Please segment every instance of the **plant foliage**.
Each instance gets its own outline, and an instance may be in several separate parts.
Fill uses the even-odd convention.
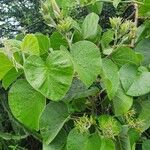
[[[43,150],[94,150],[135,150],[137,141],[142,141],[143,150],[150,148],[150,142],[147,137],[143,138],[145,132],[150,126],[150,111],[149,107],[150,95],[150,44],[149,35],[146,30],[150,29],[147,25],[149,23],[144,23],[140,26],[137,24],[139,16],[146,17],[150,15],[149,0],[142,1],[127,1],[115,0],[111,1],[89,0],[81,0],[77,1],[69,0],[46,0],[41,2],[41,13],[46,23],[49,27],[54,28],[54,32],[49,36],[38,33],[32,34],[27,34],[21,39],[7,39],[3,40],[3,46],[0,50],[0,78],[2,85],[8,92],[8,98],[9,112],[17,121],[22,126],[43,143]],[[116,9],[120,4],[129,3],[135,7],[134,20],[130,20],[119,17],[110,18],[110,28],[103,30],[99,23],[99,14],[102,10],[103,3],[111,3]],[[87,9],[88,14],[84,17],[80,18],[74,18],[71,13],[79,7]]]

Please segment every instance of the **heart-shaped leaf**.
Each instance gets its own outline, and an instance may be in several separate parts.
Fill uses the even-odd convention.
[[[131,49],[127,47],[119,47],[112,55],[112,60],[120,67],[122,67],[124,64],[131,63],[136,65],[139,66],[141,62],[141,59],[139,58],[139,54],[137,54]]]
[[[80,80],[86,85],[89,86],[95,81],[98,75],[99,73],[100,75],[101,65],[101,57],[100,52],[98,48],[94,43],[87,41],[81,41],[72,45],[71,50],[71,54],[73,58],[75,69],[76,71],[79,75]]]
[[[62,128],[66,121],[68,120],[69,116],[67,105],[63,104],[65,103],[59,102],[50,102],[46,107],[46,108],[42,114],[40,120],[40,129],[44,142],[47,144],[51,143],[57,135]]]
[[[66,47],[68,47],[68,44],[65,38],[58,32],[54,32],[50,37],[50,39],[51,47],[55,50],[59,50],[60,49],[60,45],[61,47],[62,45]]]
[[[82,26],[83,34],[84,39],[91,39],[95,37],[97,35],[98,31],[98,26],[99,16],[98,15],[94,13],[89,13],[91,14],[87,15],[84,21]]]
[[[29,56],[24,65],[25,77],[26,75],[27,80],[31,85],[34,88],[38,91],[40,92],[46,97],[54,101],[57,101],[63,98],[69,89],[71,85],[74,71],[72,62],[70,58],[66,52],[62,51],[53,51],[48,57],[45,63],[40,57],[36,56]]]
[[[102,80],[104,83],[108,96],[110,100],[114,97],[118,89],[119,85],[119,75],[117,65],[113,63],[110,59],[109,59],[106,58],[102,60],[103,71],[102,72],[101,77],[102,75]]]
[[[126,113],[127,113],[127,112],[131,107],[133,103],[133,98],[125,94],[125,93],[121,86],[120,86],[114,98],[113,97],[113,102],[115,114],[117,116],[122,115]]]
[[[13,64],[12,63],[7,57],[5,54],[0,52],[0,81],[8,72],[8,71],[12,69],[13,68]]]
[[[138,71],[138,67],[134,65],[130,64],[127,64],[122,67],[121,68],[119,72],[120,72],[120,76],[121,82],[123,87],[126,92],[127,95],[134,96],[138,96],[146,94],[150,92],[150,72],[146,71]]]
[[[39,47],[38,40],[34,34],[27,34],[24,38],[21,46],[21,50],[25,53],[33,55],[39,55],[40,53]]]
[[[84,133],[79,132],[79,131],[75,128],[71,130],[68,136],[67,143],[67,150],[81,150],[79,149],[86,150],[101,150],[101,140],[100,136],[96,133],[90,134],[86,132]]]
[[[148,66],[150,63],[150,39],[149,38],[147,40],[147,38],[142,40],[136,45],[135,50],[136,51],[143,55],[144,57],[142,64]]]
[[[48,51],[50,47],[50,39],[46,36],[40,33],[39,33],[35,35],[38,41],[40,53],[42,55],[48,52]]]
[[[17,72],[15,68],[12,68],[12,69],[8,71],[8,72],[4,77],[2,81],[2,86],[6,89],[8,89],[11,84],[23,73],[23,70],[18,70]]]
[[[46,102],[46,101],[43,95],[33,89],[30,85],[26,80],[17,80],[17,81],[11,88],[9,92],[8,101],[9,99],[9,106],[11,110],[11,111],[15,118],[17,118],[20,122],[26,126],[31,129],[39,130],[39,119],[44,108],[45,108]]]

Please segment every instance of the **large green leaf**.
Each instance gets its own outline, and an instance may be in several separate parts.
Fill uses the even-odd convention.
[[[144,39],[138,43],[135,48],[135,52],[136,51],[142,54],[144,57],[142,64],[145,65],[147,65],[147,67],[150,63],[150,39]]]
[[[72,45],[71,50],[71,54],[73,58],[74,62],[75,69],[79,76],[79,77],[84,84],[88,86],[90,86],[96,79],[98,75],[99,73],[100,75],[101,65],[101,57],[100,52],[98,48],[94,43],[87,41],[81,41]]]
[[[36,34],[35,35],[38,41],[40,53],[41,55],[47,53],[50,47],[50,39],[46,36],[40,33]]]
[[[142,101],[139,103],[141,107],[141,111],[138,118],[143,121],[143,126],[142,131],[143,131],[147,130],[150,126],[150,111],[149,107],[150,105],[150,101],[148,100],[144,101]]]
[[[18,80],[16,81],[18,82],[14,83],[9,92],[8,98],[9,104],[9,108],[10,106],[11,111],[15,118],[19,120],[20,122],[26,126],[31,129],[39,130],[39,119],[44,108],[45,108],[46,102],[46,101],[43,95],[42,95],[33,89],[30,85],[26,80]]]
[[[140,72],[138,71],[138,67],[134,65],[130,64],[127,64],[123,66],[120,70],[120,77],[122,85],[127,94],[127,95],[134,96],[138,96],[146,94],[150,92],[150,72],[144,71]]]
[[[113,97],[113,102],[115,114],[117,116],[122,115],[126,113],[127,113],[127,112],[131,107],[133,103],[133,98],[125,94],[123,89],[121,88],[123,87],[120,87],[117,92],[114,98]]]
[[[4,77],[2,81],[2,86],[6,89],[20,76],[23,72],[23,70],[18,70],[17,72],[15,68],[13,68],[9,71],[8,72]]]
[[[118,89],[119,85],[119,75],[117,66],[109,59],[106,58],[102,60],[102,65],[103,69],[102,73],[101,77],[102,75],[102,80],[104,83],[109,99],[112,99],[115,95]]]
[[[137,74],[138,74],[137,66],[135,65],[127,64],[123,66],[122,66],[120,70],[119,70],[121,82],[124,90],[127,92],[130,87],[135,79]]]
[[[136,65],[139,66],[141,62],[141,59],[139,57],[139,55],[138,55],[131,49],[127,47],[121,47],[117,49],[112,55],[112,60],[120,67],[127,63],[131,63]]]
[[[68,136],[67,141],[67,150],[77,150],[81,149],[84,150],[84,147],[87,141],[89,134],[87,133],[83,133],[83,134],[78,131],[78,130],[74,128],[74,129],[71,130]]]
[[[82,149],[83,150],[92,150],[92,149],[96,150],[100,150],[101,144],[101,140],[98,134],[95,133],[91,135],[88,133],[81,133],[75,128],[71,130],[68,136],[67,143],[67,150],[78,150]]]
[[[13,68],[13,64],[12,63],[5,54],[0,52],[0,81],[8,72],[8,71],[12,69]]]
[[[63,99],[64,102],[69,102],[74,99],[78,99],[86,97],[97,94],[99,91],[100,90],[96,87],[93,87],[87,88],[83,82],[76,78],[74,78],[71,86],[69,90]]]
[[[92,12],[96,13],[96,14],[100,15],[103,9],[103,2],[99,1],[95,2],[95,3],[88,6],[89,11]]]
[[[104,52],[104,49],[109,47],[109,45],[114,39],[114,31],[112,30],[107,30],[107,31],[103,33],[101,40],[101,44]]]
[[[86,109],[88,100],[87,98],[80,98],[78,99],[73,99],[71,102],[67,103],[68,109],[70,113],[81,112],[82,112]]]
[[[52,100],[57,101],[63,98],[69,89],[71,85],[72,80],[74,71],[72,62],[70,58],[66,52],[62,51],[53,51],[48,57],[45,63],[40,57],[36,56],[30,56],[26,61],[24,67],[25,75],[27,79],[27,80],[32,86],[34,88],[38,91],[40,92],[46,97]]]
[[[122,130],[120,134],[118,136],[116,140],[116,150],[131,150],[130,140],[129,137],[128,133],[129,129],[127,125],[124,125],[122,128]]]
[[[40,128],[41,134],[43,138],[44,143],[46,144],[50,144],[54,139],[62,128],[66,121],[68,121],[69,115],[67,106],[64,103],[60,102],[50,102],[46,107],[46,108],[42,114],[40,120]]]
[[[100,150],[116,150],[115,147],[115,143],[110,139],[109,139],[102,137],[101,140],[101,145]]]
[[[61,130],[52,142],[48,145],[47,145],[43,143],[43,149],[41,150],[62,150],[66,143],[67,139],[67,134],[65,130]]]
[[[139,139],[141,135],[141,134],[137,129],[133,128],[129,128],[128,134],[129,136],[130,144],[133,150],[134,146],[135,148],[136,143]]]
[[[35,35],[33,34],[27,34],[24,38],[21,46],[21,50],[25,53],[27,53],[33,55],[39,55],[40,53],[38,41]]]
[[[89,13],[91,14],[87,15],[83,23],[82,27],[83,35],[84,39],[92,39],[97,35],[98,27],[99,16],[98,15],[94,13]]]
[[[133,96],[140,96],[146,94],[150,92],[150,72],[142,72],[144,73],[140,73],[142,74],[138,76],[137,77],[132,84],[127,92],[128,95]]]
[[[55,50],[59,50],[61,45],[66,46],[64,47],[68,47],[68,44],[65,38],[58,32],[54,32],[50,37],[50,39],[51,47]]]
[[[122,128],[122,130],[118,136],[117,138],[116,136],[116,150],[132,150],[136,149],[134,147],[140,136],[140,133],[136,130],[131,128],[130,129],[128,125],[123,125]]]
[[[149,150],[150,148],[150,140],[145,140],[142,145],[142,150]]]
[[[96,133],[91,134],[91,135],[88,133],[81,133],[76,129],[75,128],[71,130],[68,136],[67,143],[67,150],[81,150],[79,149],[84,150],[115,150],[115,145],[112,140],[101,137]]]
[[[149,17],[150,15],[150,1],[148,0],[144,0],[144,4],[140,5],[139,10],[139,15],[144,17],[147,16]]]

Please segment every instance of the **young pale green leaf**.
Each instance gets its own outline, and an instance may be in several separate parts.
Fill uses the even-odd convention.
[[[14,53],[21,50],[21,44],[22,42],[18,40],[12,39],[7,39],[9,40],[4,40],[4,42],[3,42],[6,52],[6,54],[7,52],[9,56],[9,53]]]
[[[27,80],[32,86],[34,88],[38,91],[40,92],[46,97],[54,101],[57,101],[63,98],[69,89],[71,85],[73,77],[74,71],[72,62],[70,58],[66,53],[65,51],[53,51],[48,57],[45,63],[40,57],[36,56],[29,56],[24,65],[25,77],[26,75]]]
[[[126,114],[131,107],[133,103],[133,98],[125,94],[124,91],[121,86],[120,87],[117,92],[114,98],[113,99],[113,103],[115,115],[117,116]]]
[[[86,86],[90,86],[96,79],[101,70],[101,57],[100,52],[97,46],[93,43],[89,41],[81,41],[72,45],[71,50],[71,54],[73,58],[75,69],[78,74],[80,79]]]
[[[40,53],[42,55],[48,52],[48,51],[50,47],[50,39],[46,36],[40,33],[39,33],[35,34],[35,35],[38,41]]]
[[[25,53],[32,55],[39,55],[40,53],[38,41],[35,35],[33,34],[27,34],[24,38],[21,46],[21,50]]]
[[[17,119],[23,124],[27,127],[33,130],[33,129],[38,131],[39,129],[39,119],[44,108],[45,108],[46,102],[46,101],[43,95],[34,90],[26,80],[18,80],[16,81],[18,82],[14,83],[9,92],[8,98],[9,106],[13,115]]]
[[[99,16],[98,15],[94,13],[89,13],[91,14],[87,15],[82,25],[83,38],[86,39],[92,39],[97,35],[98,27]]]
[[[142,61],[136,53],[131,49],[127,47],[119,47],[112,55],[112,57],[111,57],[114,62],[120,67],[121,67],[125,64],[129,63],[134,64],[138,66],[140,65],[141,61]]]
[[[62,150],[64,147],[66,143],[67,139],[67,134],[65,130],[63,130],[65,129],[61,130],[52,142],[48,145],[47,146],[44,142],[43,145],[43,149],[41,150]]]
[[[0,80],[4,79],[3,78],[8,72],[10,70],[13,68],[13,64],[4,53],[0,52]]]
[[[102,75],[102,80],[104,83],[108,96],[110,100],[114,97],[118,89],[119,85],[119,75],[117,66],[109,59],[106,58],[102,60],[102,65],[103,69],[102,73],[101,77]]]
[[[124,89],[125,90],[127,95],[134,96],[138,96],[146,94],[150,92],[150,72],[146,71],[140,72],[138,71],[138,67],[134,65],[131,64],[127,64],[123,66],[120,70],[120,77],[122,85]]]
[[[71,130],[68,136],[67,143],[67,150],[78,150],[82,149],[83,150],[92,150],[92,149],[96,150],[100,150],[101,144],[101,140],[98,134],[95,133],[91,135],[88,133],[81,133],[75,128]]]
[[[135,50],[136,51],[140,53],[144,56],[144,58],[142,62],[142,64],[148,66],[150,63],[150,39],[145,39],[143,40],[142,40],[136,45]]]
[[[66,121],[68,121],[69,117],[68,109],[66,105],[64,103],[60,102],[50,102],[46,107],[44,111],[41,116],[40,121],[40,128],[41,134],[43,138],[44,143],[48,145],[49,144],[55,139],[62,128]]]
[[[50,37],[50,39],[51,47],[55,50],[59,50],[61,45],[66,46],[64,47],[68,47],[68,44],[65,38],[58,32],[54,32]]]
[[[6,90],[20,75],[24,72],[21,70],[16,71],[16,69],[14,68],[13,68],[9,71],[8,72],[4,77],[2,81],[2,85]]]

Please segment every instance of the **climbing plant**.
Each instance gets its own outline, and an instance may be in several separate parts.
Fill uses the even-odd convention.
[[[150,103],[150,53],[149,49],[150,45],[149,32],[150,27],[148,19],[150,12],[150,4],[149,0],[142,1],[100,0],[78,0],[80,1],[66,0],[59,1],[51,0],[41,2],[41,12],[46,24],[54,29],[54,32],[49,36],[40,33],[30,34],[26,34],[23,38],[9,39],[3,39],[3,48],[0,48],[0,78],[3,87],[8,93],[8,110],[16,121],[25,129],[27,133],[32,135],[42,142],[43,146],[43,150],[102,150],[135,150],[138,142],[142,143],[143,150],[150,148],[150,142],[144,134],[146,130],[150,128],[150,111],[149,107]],[[110,28],[103,30],[99,23],[100,18],[99,15],[101,13],[104,3],[112,3],[115,8],[123,4],[131,5],[135,8],[132,16],[132,20],[119,17],[109,18]],[[85,17],[74,17],[74,11],[79,8],[86,8],[87,14]],[[139,19],[144,19],[140,26]]]

